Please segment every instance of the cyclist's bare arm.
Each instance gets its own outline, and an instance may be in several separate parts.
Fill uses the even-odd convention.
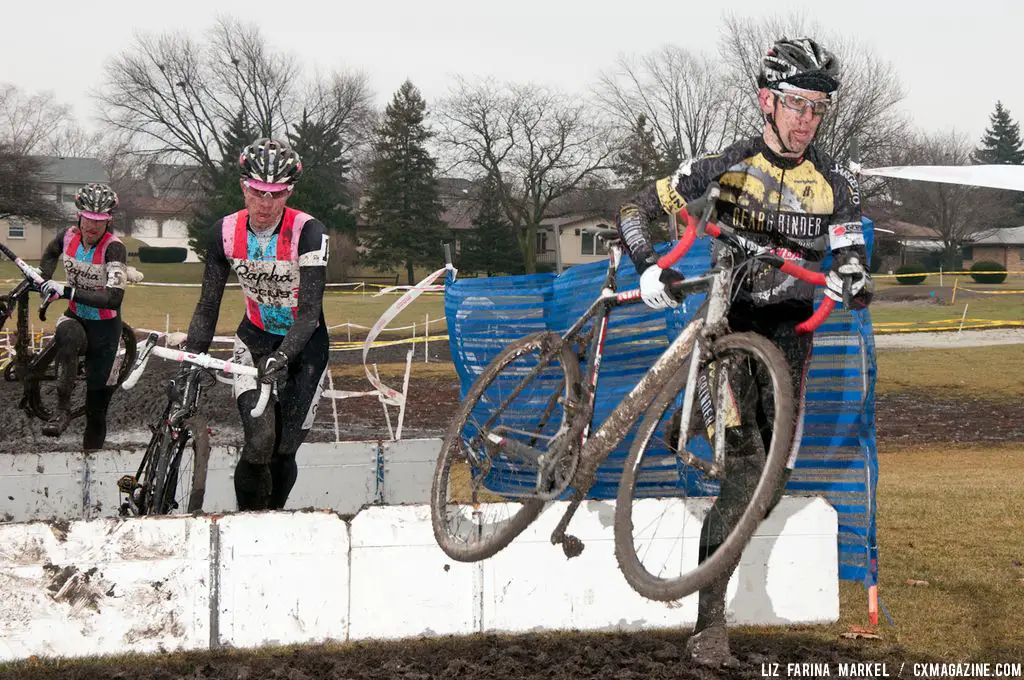
[[[218,220],[213,226],[210,232],[200,297],[198,301],[187,332],[187,338],[182,348],[194,353],[204,353],[208,351],[215,332],[224,290],[230,273],[230,265],[225,255],[221,231],[222,220]]]
[[[290,359],[297,357],[305,347],[316,328],[322,315],[322,301],[325,288],[328,251],[328,239],[324,225],[316,220],[311,220],[304,225],[300,238],[299,249],[299,281],[298,308],[295,320],[282,341],[278,349]]]

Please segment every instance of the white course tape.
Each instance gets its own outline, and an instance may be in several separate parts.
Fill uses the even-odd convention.
[[[451,265],[447,265],[429,275],[414,286],[410,288],[386,310],[372,327],[363,344],[363,360],[364,368],[367,378],[380,395],[381,401],[394,406],[402,406],[405,400],[405,395],[387,386],[372,372],[367,364],[367,354],[372,344],[383,328],[389,324],[394,318],[422,293],[438,289],[432,285],[435,280],[447,271],[455,269]],[[384,294],[390,289],[383,289],[378,295]]]
[[[1016,165],[936,166],[893,166],[867,169],[852,164],[851,169],[862,175],[887,177],[1002,189],[1024,191],[1024,166]]]

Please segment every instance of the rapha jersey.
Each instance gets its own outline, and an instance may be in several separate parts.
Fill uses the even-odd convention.
[[[717,181],[722,189],[716,208],[719,222],[732,227],[758,244],[769,246],[779,255],[811,270],[820,270],[821,262],[828,250],[852,247],[862,251],[864,247],[858,186],[853,174],[811,145],[801,160],[783,158],[774,153],[759,136],[732,145],[720,153],[687,160],[673,175],[662,179],[642,191],[621,208],[618,227],[639,271],[656,261],[649,234],[649,224],[667,213],[675,213],[702,195],[711,182]],[[779,304],[803,307],[811,304],[814,297],[813,286],[788,275],[767,264],[760,264],[739,278],[736,299],[758,307]],[[716,242],[713,252],[714,260],[721,256],[722,246]]]
[[[306,266],[327,266],[327,237],[324,225],[309,215],[287,207],[280,224],[267,241],[262,241],[248,226],[248,212],[243,210],[223,218],[220,229],[221,237],[213,242],[212,247],[220,246],[222,253],[210,252],[209,257],[224,257],[237,276],[246,300],[246,319],[257,328],[276,335],[286,335],[296,318],[301,301],[299,297],[299,268]]]
[[[68,285],[79,290],[101,290],[105,288],[125,289],[127,263],[108,258],[108,249],[113,244],[122,242],[108,230],[94,246],[88,247],[84,244],[80,229],[76,226],[67,229],[63,236],[62,260]],[[79,318],[94,320],[115,318],[120,313],[115,309],[106,309],[94,307],[71,300],[67,308]]]

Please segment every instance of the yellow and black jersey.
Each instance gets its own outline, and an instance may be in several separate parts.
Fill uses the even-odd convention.
[[[718,222],[732,227],[759,244],[773,247],[776,254],[816,271],[828,250],[856,248],[865,261],[859,193],[856,180],[850,172],[811,145],[801,160],[784,158],[773,152],[760,136],[733,144],[720,153],[688,160],[671,176],[662,179],[644,189],[621,207],[618,223],[620,234],[639,273],[656,261],[648,225],[668,214],[677,213],[690,201],[700,197],[711,182],[718,181],[721,191],[716,207]],[[814,288],[766,264],[760,265],[738,280],[737,301],[760,307],[780,304],[800,308],[802,313],[813,302]],[[717,259],[720,243],[712,251]]]

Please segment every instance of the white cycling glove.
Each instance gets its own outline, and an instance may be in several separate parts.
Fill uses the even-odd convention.
[[[43,298],[48,299],[52,297],[62,298],[66,298],[70,299],[74,289],[69,287],[64,284],[54,280],[50,279],[41,284],[40,288],[40,292]]]
[[[653,309],[662,309],[666,307],[676,308],[679,303],[672,295],[667,288],[666,281],[676,281],[684,278],[679,273],[671,269],[663,269],[656,264],[651,264],[640,276],[640,284],[641,298],[647,306]]]

